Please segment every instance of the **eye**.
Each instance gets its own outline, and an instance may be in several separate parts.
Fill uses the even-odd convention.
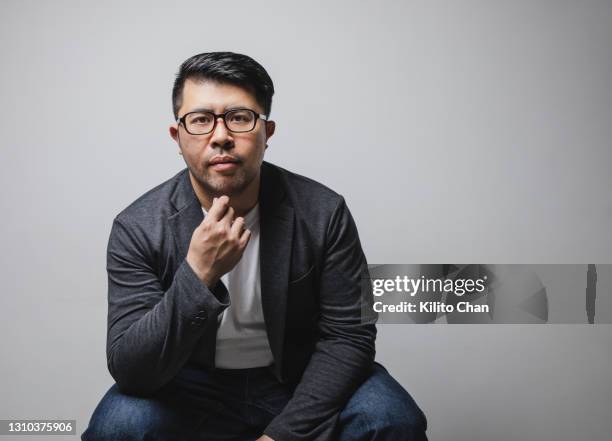
[[[246,110],[239,110],[237,111],[231,112],[228,116],[229,122],[233,123],[238,124],[250,123],[253,119],[253,116],[251,112]]]
[[[213,118],[211,115],[207,114],[192,114],[188,119],[189,124],[203,125],[207,125],[212,123],[213,122]]]

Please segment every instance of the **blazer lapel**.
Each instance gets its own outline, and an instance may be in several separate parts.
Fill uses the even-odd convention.
[[[275,369],[277,376],[281,378],[287,296],[293,238],[294,216],[293,208],[286,201],[282,184],[264,162],[262,166],[260,194],[260,269],[262,306],[269,342],[275,361]]]
[[[283,184],[265,161],[261,168],[261,180],[259,200],[260,208],[260,270],[262,307],[269,343],[274,357],[276,374],[280,378],[284,338],[286,307],[292,249],[294,221],[294,211],[286,200]],[[186,256],[193,232],[204,218],[203,211],[191,184],[188,169],[185,169],[180,177],[176,190],[170,198],[177,212],[169,216],[168,221],[179,249],[176,262],[177,268]],[[207,336],[207,344],[213,348],[211,352],[214,358],[214,340],[216,333],[211,333]]]
[[[180,177],[175,193],[172,195],[171,200],[177,212],[168,217],[169,224],[174,234],[179,251],[176,262],[177,268],[186,256],[193,232],[198,225],[203,221],[204,216],[201,205],[194,192],[189,177],[188,169],[185,169]]]
[[[204,220],[204,214],[200,203],[193,189],[189,176],[188,169],[184,169],[175,191],[171,197],[171,201],[177,211],[168,217],[169,226],[173,233],[178,250],[177,254],[172,257],[176,258],[174,266],[176,271],[186,257],[194,230]],[[217,326],[210,326],[208,331],[203,334],[197,347],[196,351],[198,357],[198,361],[211,368],[214,368],[215,348],[217,330]]]

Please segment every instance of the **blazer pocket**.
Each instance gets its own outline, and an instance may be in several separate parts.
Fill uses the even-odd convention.
[[[298,284],[304,281],[313,275],[315,266],[314,263],[304,274],[289,282],[290,287],[292,285]]]
[[[315,279],[316,273],[314,264],[303,274],[289,282],[286,310],[287,314],[286,323],[286,333],[290,336],[289,340],[295,344],[304,344],[309,341],[313,334],[313,330],[317,320],[318,315],[317,296],[315,286]]]

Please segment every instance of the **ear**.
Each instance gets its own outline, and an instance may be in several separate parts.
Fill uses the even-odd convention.
[[[274,134],[275,130],[275,122],[271,120],[270,121],[266,121],[266,141]]]
[[[178,144],[178,125],[175,123],[169,127],[169,132],[172,139]]]

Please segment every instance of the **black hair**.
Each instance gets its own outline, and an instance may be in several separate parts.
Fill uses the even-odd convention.
[[[244,88],[253,93],[258,104],[262,107],[265,114],[270,115],[274,88],[272,80],[264,68],[249,56],[230,52],[211,52],[195,55],[184,61],[181,65],[175,80],[172,93],[173,112],[175,119],[178,118],[178,111],[182,104],[182,94],[185,81],[191,79],[203,81],[209,80],[224,84],[230,84]]]

